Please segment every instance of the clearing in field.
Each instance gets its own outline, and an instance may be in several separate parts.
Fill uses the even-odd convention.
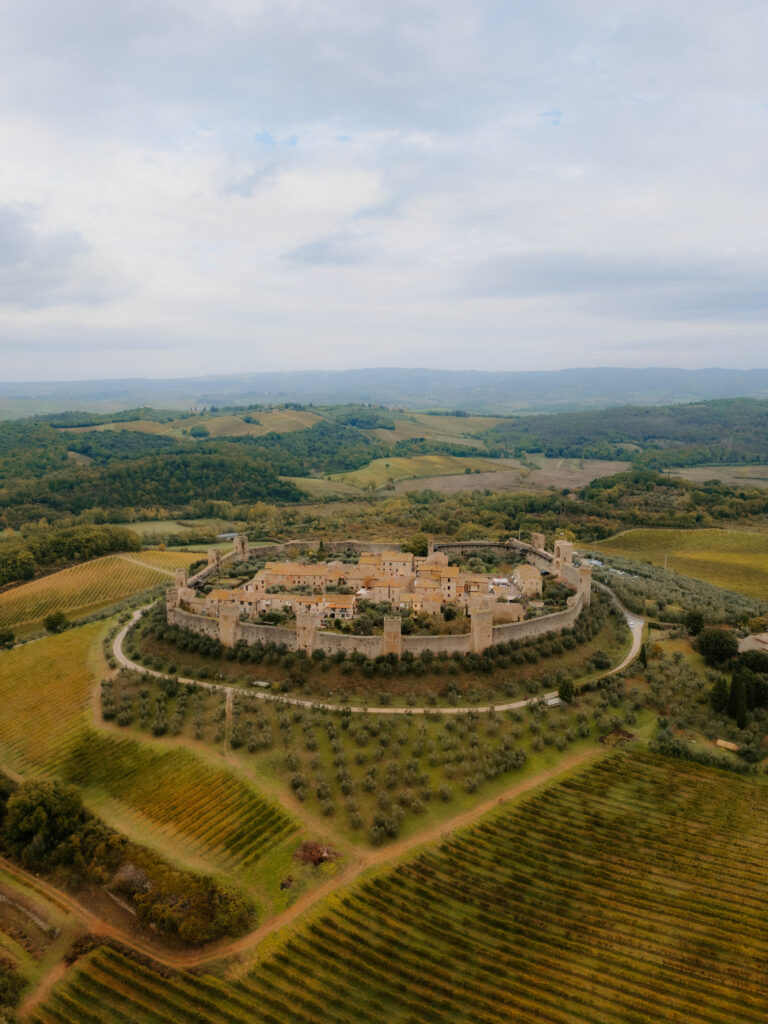
[[[124,555],[111,555],[89,561],[5,591],[0,596],[0,627],[12,628],[17,634],[29,632],[51,612],[62,611],[70,617],[81,617],[108,607],[132,595],[146,591],[160,584],[167,583],[175,568],[187,567],[196,556],[188,552],[137,552]]]
[[[599,543],[598,550],[641,561],[645,560],[657,565],[665,565],[674,572],[763,600],[768,592],[768,535],[716,529],[692,530],[641,529],[626,531]]]
[[[398,483],[395,488],[397,492],[426,489],[444,493],[454,493],[465,490],[522,491],[537,491],[552,488],[577,490],[594,479],[625,471],[630,466],[627,462],[552,458],[536,455],[527,458],[524,462],[516,459],[502,459],[484,460],[493,464],[495,471],[484,471],[470,475],[464,474],[415,479]]]
[[[336,480],[329,480],[325,478],[283,477],[279,479],[293,484],[302,491],[314,498],[321,499],[329,497],[359,495],[359,488]]]
[[[700,483],[712,480],[716,480],[733,487],[756,488],[768,488],[768,465],[749,465],[739,464],[737,465],[724,465],[698,466],[689,468],[675,469],[674,474],[693,482]]]
[[[768,937],[763,897],[768,880],[768,791],[762,783],[636,751],[621,751],[485,818],[481,823],[337,896],[306,924],[285,936],[239,981],[182,972],[164,976],[105,947],[84,958],[30,1019],[35,1024],[118,1024],[130,1019],[155,1024],[172,1019],[179,1024],[245,1024],[251,1020],[348,1022],[494,1022],[511,1019],[522,1024],[626,1024],[650,1020],[691,1024],[764,1024],[768,1019],[768,981],[763,964]]]
[[[349,484],[360,489],[379,489],[391,482],[421,477],[428,477],[452,474],[481,472],[492,473],[499,467],[495,461],[487,458],[465,458],[443,455],[423,455],[411,457],[397,457],[376,459],[361,469],[331,477],[334,481]]]

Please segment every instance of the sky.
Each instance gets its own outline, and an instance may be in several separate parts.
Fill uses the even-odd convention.
[[[391,366],[502,370],[600,366],[765,367],[768,312],[768,5],[758,0],[621,0],[406,0],[0,0],[0,380],[18,381]]]

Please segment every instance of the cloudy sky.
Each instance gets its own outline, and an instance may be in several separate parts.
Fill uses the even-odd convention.
[[[376,366],[530,369],[596,365],[768,366],[768,5],[758,0],[621,0],[387,0],[0,0],[0,378],[7,380],[186,375],[235,371]]]

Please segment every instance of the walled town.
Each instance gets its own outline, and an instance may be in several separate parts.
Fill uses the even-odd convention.
[[[283,643],[290,650],[356,650],[368,655],[401,654],[405,650],[481,651],[507,639],[522,639],[570,627],[591,596],[591,568],[574,565],[572,543],[557,539],[553,553],[545,551],[543,534],[532,534],[530,545],[510,540],[505,551],[527,558],[507,575],[469,573],[450,563],[449,544],[438,551],[432,541],[424,558],[396,548],[361,552],[356,564],[333,560],[325,562],[270,561],[243,586],[234,588],[215,587],[204,594],[195,588],[221,573],[226,559],[248,559],[246,537],[237,537],[234,551],[222,559],[217,549],[210,549],[207,567],[189,580],[184,570],[177,570],[175,585],[166,595],[167,621],[192,631],[218,638],[225,646],[270,642]],[[438,615],[447,605],[459,609],[470,619],[471,633],[409,637],[402,634],[402,615],[414,613]],[[353,636],[327,631],[328,626],[355,619],[363,602],[389,605],[391,613],[384,618],[381,636]],[[565,610],[543,615],[542,588],[544,575],[568,586],[572,591]],[[295,629],[261,623],[259,617],[276,610],[295,617]]]

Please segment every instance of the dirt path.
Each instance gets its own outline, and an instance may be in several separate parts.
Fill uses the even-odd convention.
[[[54,964],[42,977],[35,988],[29,992],[18,1007],[18,1013],[23,1020],[30,1012],[47,999],[53,987],[66,975],[67,965],[63,960]]]
[[[124,560],[144,567],[152,570],[156,572],[170,577],[174,577],[174,571],[172,570],[165,569],[142,560],[127,554],[119,554],[118,557]]]
[[[482,802],[444,822],[436,824],[425,831],[378,849],[361,850],[341,872],[301,896],[287,909],[271,918],[252,932],[236,940],[223,940],[205,948],[178,952],[156,947],[129,934],[95,914],[73,897],[0,857],[0,866],[27,886],[70,912],[89,933],[112,939],[163,966],[175,969],[190,969],[254,950],[268,937],[289,926],[332,893],[356,880],[368,870],[395,863],[411,852],[432,842],[446,838],[455,830],[468,826],[488,812],[595,759],[605,752],[602,747],[594,747],[565,758],[554,767],[518,782],[499,794]],[[27,996],[24,1007],[27,1011],[42,1001],[64,972],[57,974],[52,969],[35,990]]]

